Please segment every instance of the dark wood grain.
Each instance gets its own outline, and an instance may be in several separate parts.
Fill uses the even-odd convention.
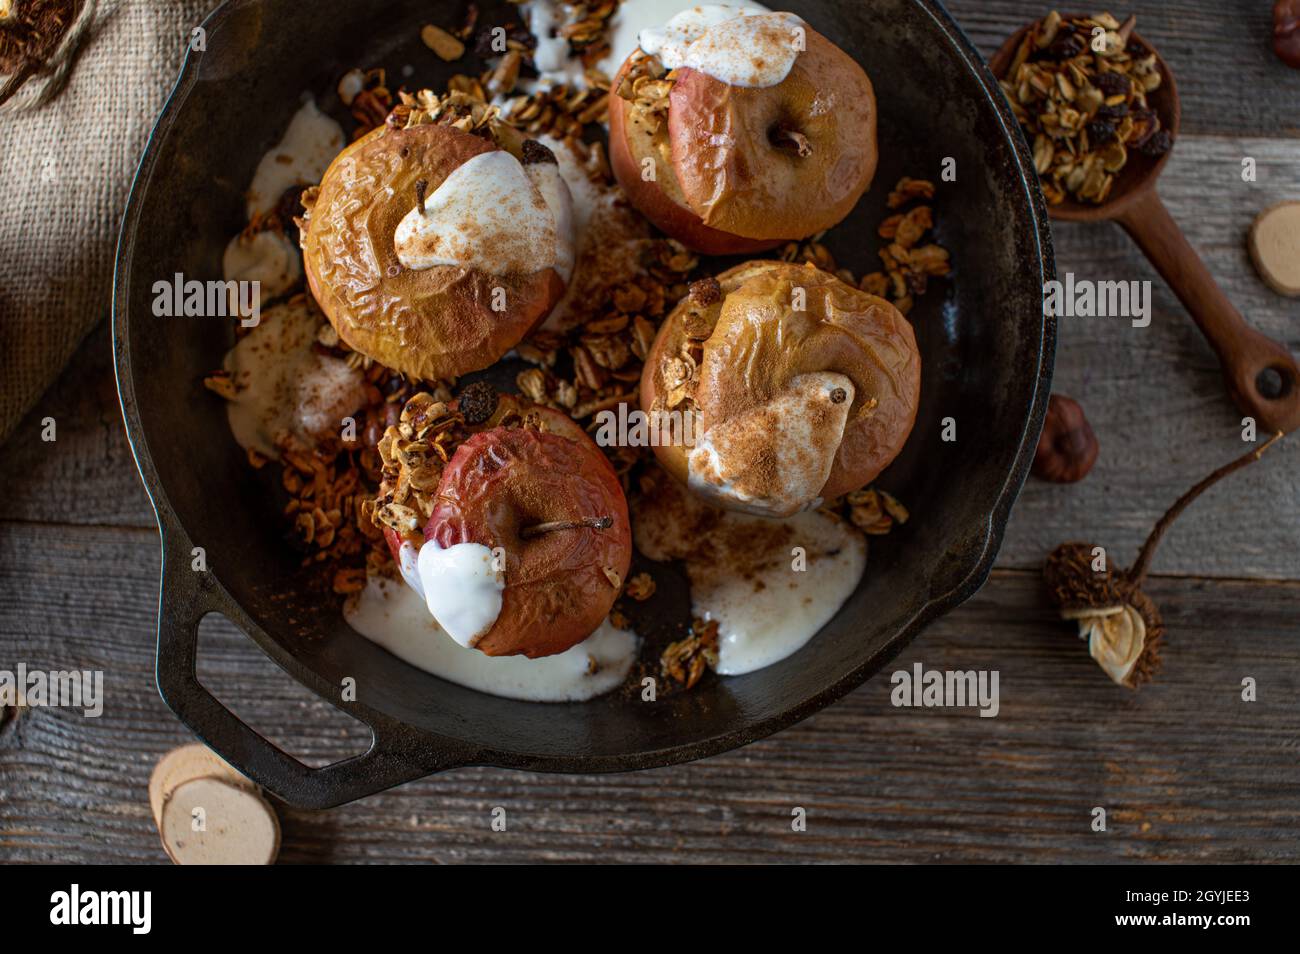
[[[91,332],[57,382],[0,448],[0,519],[53,523],[111,525],[142,528],[155,527],[154,515],[134,465],[117,398],[109,323],[105,321]],[[43,440],[46,420],[54,420],[54,442]]]
[[[672,861],[842,860],[913,861],[1300,860],[1300,847],[1290,835],[1298,817],[1300,710],[1300,585],[1156,579],[1150,593],[1164,607],[1172,635],[1165,675],[1136,695],[1110,685],[1070,629],[1054,619],[1034,574],[1000,571],[977,599],[927,631],[893,666],[1000,670],[1001,712],[995,719],[978,718],[973,710],[894,709],[886,673],[830,709],[779,736],[698,764],[619,776],[546,776],[481,768],[451,772],[324,814],[285,811],[284,860],[513,860]],[[162,861],[144,791],[154,760],[188,736],[160,701],[152,684],[152,637],[157,565],[156,541],[146,532],[7,525],[0,546],[0,645],[23,648],[21,659],[40,667],[103,667],[108,701],[99,720],[62,710],[29,709],[0,730],[0,858],[29,861]],[[240,691],[231,703],[256,725],[280,727],[279,740],[292,751],[325,761],[355,752],[358,740],[323,704],[295,690],[247,639],[224,624],[208,631],[203,652]],[[1259,680],[1259,702],[1240,702],[1240,682],[1247,675]],[[1109,831],[1095,834],[1088,825],[1095,805],[1108,809]],[[809,831],[791,832],[792,808],[807,809]],[[490,812],[504,806],[509,830],[491,832]]]
[[[1033,567],[1058,543],[1069,538],[1091,540],[1110,547],[1122,563],[1132,559],[1155,520],[1180,494],[1219,465],[1242,453],[1242,414],[1227,398],[1215,356],[1169,288],[1118,226],[1057,223],[1053,227],[1059,274],[1094,280],[1151,280],[1154,299],[1151,326],[1140,329],[1121,319],[1063,319],[1058,322],[1058,354],[1053,389],[1080,401],[1100,440],[1101,452],[1092,474],[1080,484],[1059,487],[1030,479],[1017,503],[999,559],[1000,566]],[[1245,238],[1256,213],[1282,199],[1300,195],[1300,148],[1288,140],[1184,139],[1175,149],[1158,189],[1187,237],[1233,303],[1255,327],[1295,352],[1300,351],[1300,304],[1274,294],[1258,277],[1249,260]],[[1281,443],[1266,461],[1209,492],[1182,518],[1156,559],[1158,573],[1300,579],[1300,443],[1292,437]],[[1249,184],[1241,179],[1243,156],[1256,159],[1259,180]]]

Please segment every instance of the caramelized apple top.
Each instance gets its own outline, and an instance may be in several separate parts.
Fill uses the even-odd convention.
[[[556,266],[563,256],[546,249],[536,270],[518,266],[501,275],[469,262],[455,265],[433,253],[419,256],[399,254],[398,227],[448,179],[475,160],[499,151],[491,139],[442,124],[427,123],[405,128],[381,126],[344,150],[329,167],[309,208],[303,240],[304,264],[310,289],[342,339],[353,348],[391,368],[423,380],[445,379],[489,366],[539,323],[561,296],[565,282]],[[403,248],[414,249],[422,232],[408,224]],[[521,208],[541,215],[534,195],[520,197]],[[478,234],[476,240],[491,243],[491,235]],[[531,187],[521,173],[519,187]],[[517,256],[496,256],[514,262]]]
[[[919,403],[920,358],[910,324],[892,305],[812,266],[755,260],[720,274],[712,302],[685,299],[665,322],[647,363],[642,383],[643,404],[649,412],[681,404],[695,413],[695,445],[659,455],[673,475],[730,507],[779,517],[867,485],[897,455],[910,433]]]
[[[807,27],[805,51],[800,52],[784,79],[774,86],[755,88],[732,85],[688,66],[673,73],[667,129],[671,147],[672,166],[688,206],[711,228],[754,239],[799,238],[827,229],[844,218],[869,186],[877,164],[876,103],[872,84],[861,66],[829,40]]]

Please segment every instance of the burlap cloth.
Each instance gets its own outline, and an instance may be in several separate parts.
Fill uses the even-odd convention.
[[[0,443],[59,373],[85,335],[109,313],[113,265],[118,230],[134,172],[157,113],[176,78],[192,31],[217,0],[96,0],[77,55],[61,78],[62,90],[38,105],[51,91],[16,98],[0,112]],[[28,82],[49,83],[48,75]]]

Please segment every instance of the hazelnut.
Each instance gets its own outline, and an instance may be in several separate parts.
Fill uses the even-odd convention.
[[[1058,483],[1072,483],[1083,479],[1090,471],[1097,457],[1099,449],[1098,441],[1079,404],[1071,398],[1053,393],[1050,398],[1044,427],[1037,446],[1032,472],[1037,478]]]
[[[1289,66],[1300,69],[1300,0],[1276,0],[1273,10],[1274,26],[1273,49],[1277,56]]]

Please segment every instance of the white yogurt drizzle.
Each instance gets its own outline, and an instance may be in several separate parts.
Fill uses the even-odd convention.
[[[257,214],[266,214],[275,208],[284,192],[291,186],[318,184],[326,169],[346,143],[340,125],[319,110],[313,100],[307,99],[294,115],[278,144],[268,151],[260,161],[247,194],[247,212],[250,222]]]
[[[781,521],[729,511],[721,512],[671,481],[641,500],[640,519],[634,526],[637,547],[651,560],[683,559],[689,579],[693,616],[719,623],[719,674],[737,675],[757,670],[786,658],[806,644],[835,614],[856,589],[866,566],[866,538],[849,524],[818,511],[806,511]]]
[[[556,236],[554,267],[567,284],[572,279],[577,247],[577,229],[575,221],[574,200],[567,181],[556,163],[544,162],[532,163],[525,167],[525,172],[542,197],[554,220]]]
[[[623,683],[636,658],[639,641],[634,632],[619,629],[606,621],[583,642],[560,654],[534,659],[521,656],[491,657],[456,643],[438,625],[415,590],[396,581],[372,577],[356,600],[345,607],[345,619],[358,633],[417,668],[468,688],[502,697],[539,702],[584,701],[613,690]]]
[[[223,365],[234,385],[235,397],[226,404],[231,433],[242,447],[278,459],[282,450],[306,451],[323,439],[341,433],[343,418],[365,404],[365,382],[360,371],[349,367],[345,360],[317,353],[314,348],[320,323],[317,313],[303,302],[276,305],[261,314],[261,321],[227,354]]]
[[[667,69],[690,68],[733,86],[759,88],[775,86],[787,77],[804,45],[806,28],[803,20],[792,13],[755,13],[739,7],[717,4],[706,4],[685,10],[672,17],[665,25],[641,30],[638,44],[646,53],[657,56]]]
[[[821,505],[819,494],[829,475],[841,441],[855,391],[852,382],[844,375],[831,372],[814,372],[793,377],[788,386],[766,403],[734,417],[708,426],[688,455],[688,482],[692,489],[706,497],[727,502],[751,514],[780,517]],[[746,471],[745,464],[761,448],[775,464],[780,476],[780,487],[774,491],[760,475]],[[844,391],[838,403],[831,399],[836,390]]]
[[[491,550],[482,544],[465,542],[443,549],[434,541],[426,541],[413,557],[407,553],[415,547],[407,541],[402,544],[399,565],[408,584],[424,597],[429,612],[446,633],[461,646],[473,648],[495,623],[501,611],[505,586],[504,573],[494,567],[495,558]],[[409,569],[414,562],[414,573]]]
[[[794,571],[788,547],[784,549],[775,565],[747,579],[734,574],[712,575],[702,580],[693,574],[691,589],[693,613],[703,619],[719,621],[719,660],[717,671],[723,675],[738,675],[761,669],[790,656],[808,642],[833,617],[856,588],[866,566],[866,540],[840,522],[815,510],[796,515],[786,522],[795,530],[791,546],[803,546],[809,556],[806,570]],[[732,520],[761,519],[736,515]]]
[[[697,5],[677,0],[624,0],[618,6],[612,18],[608,34],[610,51],[597,65],[611,78],[623,63],[639,46],[640,35],[643,30],[662,27],[676,15],[684,11],[692,9]],[[744,2],[727,5],[748,13],[771,12],[770,8],[758,3]]]
[[[280,231],[268,229],[257,232],[250,237],[242,233],[234,237],[227,246],[223,255],[223,276],[226,281],[259,281],[260,299],[262,304],[285,293],[297,283],[302,274],[300,253]]]
[[[492,275],[531,274],[550,267],[572,270],[573,254],[571,199],[566,185],[551,163],[533,163],[526,167],[507,151],[496,150],[476,155],[455,169],[426,199],[422,210],[417,202],[399,224],[394,239],[396,254],[405,268],[425,269],[440,265],[480,269]]]
[[[539,74],[536,81],[520,78],[517,89],[525,93],[562,85],[574,91],[589,88],[581,58],[573,56],[567,39],[558,35],[558,29],[564,25],[566,5],[558,0],[527,0],[519,5],[522,17],[537,41],[533,56],[534,64]],[[622,0],[611,19],[608,33],[609,51],[595,66],[611,78],[627,58],[638,48],[640,35],[643,30],[661,27],[677,14],[696,7],[683,0]],[[771,9],[758,3],[744,2],[728,5],[746,13],[767,13]]]

